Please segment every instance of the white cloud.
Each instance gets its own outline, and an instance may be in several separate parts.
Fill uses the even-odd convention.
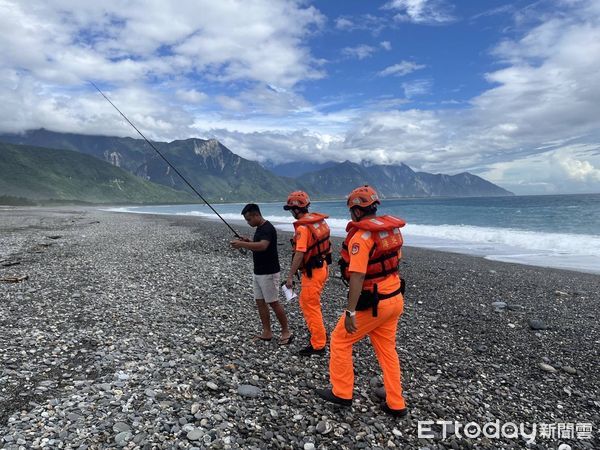
[[[600,73],[600,21],[593,22],[591,17],[582,17],[577,20],[573,17],[551,19],[537,26],[517,41],[506,41],[496,48],[495,54],[510,64],[506,67],[488,74],[486,79],[497,85],[474,99],[472,103],[481,120],[490,122],[500,120],[519,125],[510,135],[512,144],[522,144],[536,145],[541,142],[594,132],[600,117],[600,85],[597,81]]]
[[[241,112],[244,108],[243,102],[235,98],[228,96],[224,95],[220,95],[216,97],[217,101],[224,109],[237,112]]]
[[[335,22],[335,26],[337,29],[344,30],[348,30],[353,28],[354,27],[354,23],[349,19],[344,17],[338,17]]]
[[[451,7],[442,0],[392,0],[384,5],[384,9],[390,9],[400,11],[394,16],[394,20],[411,22],[419,24],[442,24],[455,20],[451,13]]]
[[[20,132],[28,129],[45,128],[61,132],[88,133],[123,136],[135,136],[135,132],[96,91],[90,91],[74,95],[68,90],[57,92],[54,87],[39,82],[29,75],[17,73],[12,80],[9,73],[0,71],[0,93],[2,91],[3,113],[0,117],[1,132]],[[104,91],[128,117],[144,132],[155,139],[160,139],[178,134],[183,129],[189,129],[193,122],[189,115],[160,92],[130,86],[124,89],[108,90]]]
[[[396,76],[403,76],[415,71],[422,69],[426,67],[425,65],[418,64],[411,61],[401,61],[400,63],[392,65],[387,67],[383,70],[378,73],[379,76],[389,76],[391,75]]]
[[[392,49],[392,44],[388,41],[382,41],[381,43],[380,41],[380,46],[386,50],[389,51]]]
[[[335,29],[342,31],[366,31],[375,36],[379,35],[383,29],[389,26],[391,21],[387,17],[368,14],[361,14],[363,15],[349,16],[341,16],[335,19]]]
[[[134,135],[107,103],[83,83],[86,78],[98,79],[118,106],[152,139],[167,139],[216,136],[238,154],[264,161],[349,159],[388,163],[404,162],[419,170],[454,173],[469,169],[517,192],[599,192],[600,148],[600,4],[596,1],[558,1],[542,15],[530,10],[527,25],[519,24],[521,34],[501,42],[490,53],[497,63],[485,76],[490,87],[455,109],[431,103],[426,110],[406,109],[408,100],[431,92],[433,80],[417,80],[400,84],[407,98],[397,98],[398,94],[372,99],[360,98],[360,92],[340,106],[332,99],[323,99],[321,104],[312,104],[302,95],[312,79],[321,75],[323,64],[314,59],[306,43],[311,31],[323,23],[321,15],[303,2],[287,1],[285,7],[259,0],[243,6],[247,14],[240,15],[233,2],[211,3],[181,1],[181,10],[164,3],[136,3],[111,1],[97,4],[69,0],[25,3],[0,0],[0,95],[4,104],[0,112],[0,132],[43,127],[59,131],[124,135]],[[427,15],[426,2],[412,2],[412,20],[421,24]],[[401,63],[383,69],[380,75],[399,75],[414,67]],[[386,47],[380,44],[352,55],[365,58]],[[365,25],[358,20],[346,18],[355,27]],[[400,14],[408,15],[409,2]]]
[[[430,94],[433,86],[432,80],[422,79],[411,81],[402,83],[402,87],[407,98],[411,99],[415,97],[422,96]]]
[[[266,0],[215,2],[204,0],[182,0],[174,7],[168,2],[155,2],[108,0],[101,4],[68,0],[22,2],[2,0],[0,4],[0,52],[4,66],[23,69],[48,82],[76,84],[90,78],[103,81],[124,82],[139,81],[150,75],[158,76],[190,74],[201,72],[223,81],[249,80],[291,87],[302,80],[323,76],[302,39],[313,29],[323,24],[325,18],[312,6],[305,7],[299,2],[290,0],[273,3]]]
[[[349,118],[353,124],[347,131],[327,133],[314,132],[308,129],[300,129],[285,131],[275,129],[259,131],[230,131],[240,127],[232,122],[226,129],[211,129],[207,135],[219,139],[242,156],[261,161],[286,162],[297,161],[300,154],[304,158],[321,162],[349,160],[356,162],[367,160],[379,163],[393,163],[401,161],[409,161],[416,166],[420,166],[431,158],[421,150],[430,145],[430,139],[442,139],[443,130],[440,126],[440,122],[434,113],[415,110],[404,111],[385,111],[363,114],[362,120],[357,120],[357,116],[345,115],[339,118],[343,122],[347,122]]]
[[[345,47],[342,51],[343,54],[348,57],[356,58],[360,60],[370,57],[377,49],[368,45],[363,44],[355,47]]]
[[[491,165],[481,172],[481,175],[493,182],[500,182],[509,189],[517,193],[553,194],[563,192],[581,193],[598,192],[600,188],[600,160],[598,153],[600,144],[593,145],[585,144],[569,144],[545,152]],[[596,167],[590,160],[595,159]]]
[[[388,109],[397,109],[402,106],[410,102],[411,101],[405,98],[401,98],[390,96],[384,96],[371,101],[366,105],[372,107],[369,109],[376,111],[380,111]]]
[[[271,86],[263,86],[261,85],[245,91],[238,96],[239,101],[245,105],[245,111],[254,114],[277,115],[286,115],[300,112],[310,107],[308,102],[301,96],[293,92]]]
[[[505,66],[485,75],[492,87],[470,100],[467,107],[456,110],[434,109],[427,114],[437,125],[420,139],[413,139],[401,152],[397,151],[400,139],[416,126],[423,127],[421,116],[402,111],[393,116],[374,115],[358,124],[347,136],[346,143],[363,149],[388,147],[387,157],[397,162],[402,161],[424,170],[435,171],[470,170],[485,174],[488,167],[519,161],[523,169],[509,171],[493,179],[521,192],[538,191],[544,185],[544,192],[573,191],[581,192],[599,190],[597,176],[600,159],[597,154],[566,156],[559,152],[551,164],[538,165],[537,155],[550,149],[562,148],[576,138],[578,142],[596,145],[600,140],[600,85],[597,81],[600,74],[600,12],[596,2],[577,2],[578,8],[539,16],[538,23],[517,39],[507,40],[496,47],[493,53]],[[408,98],[427,92],[432,87],[427,81],[403,84]],[[536,185],[521,183],[528,179]]]
[[[304,100],[294,92],[297,83],[322,76],[323,62],[312,57],[304,40],[326,20],[315,8],[301,1],[287,0],[273,4],[267,0],[214,2],[206,0],[184,0],[175,7],[167,3],[155,2],[108,0],[101,4],[71,0],[36,1],[26,2],[0,0],[0,71],[3,75],[0,85],[0,94],[5,107],[0,110],[0,132],[44,127],[64,131],[113,134],[124,132],[111,118],[104,122],[88,119],[96,114],[98,105],[89,101],[90,87],[85,80],[92,79],[102,87],[119,86],[116,102],[128,111],[143,111],[140,125],[153,123],[150,117],[156,118],[157,130],[145,130],[155,137],[168,135],[167,130],[180,137],[196,119],[189,114],[199,114],[198,108],[222,108],[226,114],[257,111],[282,113],[303,108]],[[195,89],[198,79],[227,87],[221,96]],[[242,89],[231,89],[238,82]],[[146,102],[150,96],[156,101]]]
[[[209,97],[204,93],[200,92],[194,89],[178,89],[175,93],[176,97],[180,100],[186,103],[198,104],[203,102]]]
[[[556,159],[558,163],[564,171],[566,176],[570,179],[583,182],[590,181],[600,182],[600,168],[597,168],[588,161],[576,159],[569,155],[565,156],[561,155],[556,155]]]
[[[474,20],[479,19],[483,17],[488,17],[502,14],[506,14],[511,13],[515,11],[516,7],[515,5],[508,4],[504,5],[490,9],[474,15],[469,19]]]
[[[216,138],[230,148],[235,148],[237,154],[246,158],[262,162],[284,163],[298,160],[298,154],[311,154],[311,161],[325,162],[339,160],[340,156],[339,150],[342,139],[338,136],[312,132],[307,130],[297,130],[289,132],[265,131],[247,133],[222,129],[213,129],[208,132],[208,136]]]

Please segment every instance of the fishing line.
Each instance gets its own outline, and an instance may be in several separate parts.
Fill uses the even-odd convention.
[[[201,199],[219,218],[233,233],[237,238],[241,239],[241,236],[237,232],[217,211],[202,195],[199,191],[194,188],[187,180],[166,158],[142,133],[117,107],[98,87],[94,82],[88,81],[119,113],[152,148],[168,165],[192,190],[192,191],[198,195]]]

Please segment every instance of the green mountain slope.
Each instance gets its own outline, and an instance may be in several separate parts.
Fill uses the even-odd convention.
[[[48,199],[82,201],[93,203],[133,203],[188,202],[196,201],[195,196],[146,181],[119,168],[90,156],[72,151],[0,143],[0,196],[22,197],[38,200]]]
[[[262,167],[259,163],[241,158],[214,139],[207,140],[193,138],[168,142],[152,142],[169,161],[210,201],[273,201],[285,198],[289,192],[303,187],[302,183],[290,178],[279,177]],[[126,170],[145,179],[177,189],[184,189],[185,184],[151,148],[144,140],[140,139],[52,132],[44,129],[26,131],[22,134],[8,134],[0,135],[0,142],[73,150],[90,155]]]

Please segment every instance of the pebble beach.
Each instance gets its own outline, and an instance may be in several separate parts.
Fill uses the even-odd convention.
[[[119,448],[132,449],[514,449],[600,449],[600,275],[488,261],[478,257],[406,247],[401,272],[407,283],[405,306],[397,339],[409,416],[398,420],[381,413],[375,392],[382,384],[380,369],[367,339],[354,347],[356,383],[353,406],[349,409],[325,403],[314,394],[314,389],[328,386],[328,355],[303,358],[296,354],[309,340],[297,302],[283,300],[295,338],[290,346],[278,346],[279,325],[272,316],[275,338],[271,343],[253,340],[261,327],[252,295],[252,258],[228,247],[232,234],[220,223],[196,218],[118,213],[83,207],[60,208],[0,208],[0,448],[10,450],[36,448],[87,449]],[[429,437],[419,437],[419,421],[451,421],[453,429],[471,421],[482,425],[497,420],[538,428],[538,438],[528,444],[523,437],[468,437],[454,433],[444,437],[442,425],[433,423]],[[331,332],[345,305],[346,288],[338,279],[331,276],[322,298],[326,329]],[[543,437],[540,424],[574,425],[579,433]],[[279,231],[279,254],[284,271],[290,266],[289,236]],[[243,234],[251,236],[254,231],[243,224],[234,225]]]

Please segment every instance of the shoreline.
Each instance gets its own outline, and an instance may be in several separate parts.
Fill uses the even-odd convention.
[[[565,264],[552,266],[542,265],[536,261],[527,261],[525,255],[521,255],[519,260],[510,260],[515,256],[508,254],[499,254],[485,255],[474,251],[462,250],[457,243],[453,246],[449,240],[448,246],[444,248],[428,246],[404,245],[404,248],[412,248],[444,253],[449,253],[474,257],[497,262],[549,269],[570,271],[570,272],[600,275],[600,269],[595,269],[584,267],[573,267]],[[204,220],[218,223],[222,223],[218,217],[214,217],[199,215],[183,214],[139,212],[123,210],[119,211],[119,207],[107,209],[102,208],[101,211],[129,214],[137,214],[153,216],[170,216],[175,218],[184,217],[191,217],[197,220]],[[285,231],[284,227],[292,227],[291,223],[283,222],[276,220],[270,220],[275,226],[280,233],[291,233],[290,229]],[[227,221],[238,226],[247,226],[243,219],[236,219],[228,218]],[[336,235],[337,238],[343,239],[341,235]]]
[[[524,447],[523,438],[471,439],[456,436],[443,439],[438,425],[432,439],[418,439],[418,420],[444,420],[485,423],[493,418],[505,423],[593,423],[593,440],[539,438],[533,449],[557,448],[559,441],[581,448],[597,449],[600,408],[598,277],[590,274],[491,261],[479,257],[407,247],[401,270],[407,281],[407,293],[397,341],[410,417],[400,422],[381,414],[372,388],[381,385],[380,371],[368,340],[355,346],[355,401],[352,408],[342,410],[319,401],[312,389],[328,385],[328,357],[301,359],[295,353],[308,339],[297,303],[284,303],[296,339],[290,347],[251,341],[260,324],[252,299],[251,258],[228,248],[230,234],[223,225],[197,217],[120,214],[74,207],[68,208],[0,210],[0,260],[19,264],[0,267],[0,276],[29,275],[22,283],[0,284],[0,309],[3,313],[0,334],[0,447],[9,449],[69,446],[144,448],[302,448],[311,442],[317,448],[454,448],[487,449]],[[327,284],[322,300],[326,328],[331,331],[344,306],[346,288],[333,277]],[[289,243],[280,231],[279,250],[282,267],[289,267]],[[240,385],[252,386],[257,398],[240,395]],[[532,330],[530,320],[541,320],[548,329]],[[244,225],[239,231],[250,236],[253,231]],[[492,302],[505,302],[504,307],[493,307]]]

